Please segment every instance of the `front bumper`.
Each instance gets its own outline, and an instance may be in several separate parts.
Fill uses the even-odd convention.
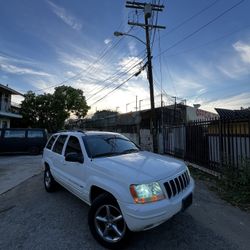
[[[146,204],[134,204],[119,202],[120,207],[128,227],[132,231],[141,231],[149,229],[157,226],[166,221],[176,214],[182,210],[182,201],[189,195],[193,193],[194,187],[194,182],[191,177],[188,187],[180,193],[174,197],[170,199],[167,198],[160,201],[155,202]]]

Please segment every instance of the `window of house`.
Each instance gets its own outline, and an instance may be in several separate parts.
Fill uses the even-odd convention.
[[[2,128],[7,128],[8,126],[8,122],[6,121],[2,121]]]

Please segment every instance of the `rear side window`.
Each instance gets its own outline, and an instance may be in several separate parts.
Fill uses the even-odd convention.
[[[50,136],[52,137],[50,138],[48,143],[47,144],[46,148],[49,149],[51,149],[54,142],[56,138],[55,134],[54,136]]]
[[[70,136],[70,137],[67,144],[65,151],[65,157],[68,153],[72,153],[74,152],[82,155],[82,152],[80,144],[78,138],[74,136]]]
[[[52,151],[56,153],[61,154],[62,152],[63,147],[66,139],[67,137],[67,135],[60,135],[57,140],[56,143],[55,143]]]
[[[43,138],[44,136],[43,131],[39,130],[33,130],[31,131],[32,130],[28,131],[28,138]]]
[[[4,137],[5,138],[25,138],[25,130],[5,130]]]

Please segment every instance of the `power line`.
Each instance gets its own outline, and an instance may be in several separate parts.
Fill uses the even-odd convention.
[[[118,75],[114,78],[112,82],[107,84],[93,94],[89,97],[86,99],[88,100],[90,99],[104,90],[113,84],[115,80],[119,78],[124,75],[125,75],[133,69],[142,63],[146,58],[143,59],[139,62],[136,64],[135,64],[127,70],[120,75]]]
[[[109,80],[110,80],[117,77],[119,74],[120,73],[124,74],[122,73],[124,73],[123,69],[133,61],[135,57],[132,57],[124,66],[123,68],[116,71],[110,76],[103,80],[102,79],[103,83],[108,81]],[[98,90],[96,91],[101,91],[102,87],[98,86],[100,87],[93,88],[89,93],[89,94],[92,93],[92,92]],[[145,50],[141,51],[136,57],[140,57],[143,53],[144,55]]]
[[[101,98],[96,101],[89,106],[92,106],[97,103],[99,102],[112,93],[121,87],[133,77],[136,75],[134,74],[132,75],[120,84],[115,88],[106,94]]]
[[[171,29],[165,33],[166,34],[162,36],[162,38],[175,31],[181,27],[195,18],[213,6],[219,2],[221,0],[215,0],[215,1],[205,7],[196,13],[186,19]]]
[[[250,28],[250,24],[247,25],[231,32],[224,34],[221,36],[215,39],[211,40],[207,42],[196,46],[179,52],[173,54],[169,54],[168,57],[172,57],[177,56],[181,54],[187,53],[201,48],[207,46],[211,44],[219,41],[224,39],[228,37],[245,29],[246,29]]]
[[[172,45],[166,49],[161,52],[162,53],[157,55],[153,58],[156,58],[160,56],[160,55],[165,53],[171,49],[175,47],[186,40],[194,35],[206,27],[220,18],[244,2],[246,0],[242,0],[235,4],[231,7],[224,11],[220,14],[208,22],[197,29],[180,40],[176,42]]]
[[[123,38],[122,36],[118,41],[114,42],[116,43],[111,46],[106,48],[105,48],[95,60],[91,63],[89,65],[87,68],[82,70],[73,76],[68,78],[61,82],[57,84],[53,85],[49,87],[44,88],[36,90],[35,92],[39,92],[42,91],[59,86],[64,84],[69,81],[74,80],[76,80],[77,77],[82,75],[85,71],[86,74],[89,70],[89,74],[90,73],[93,66],[103,59],[110,51],[117,47]],[[127,33],[129,33],[132,29],[131,27]],[[122,25],[120,24],[118,27],[119,27]]]

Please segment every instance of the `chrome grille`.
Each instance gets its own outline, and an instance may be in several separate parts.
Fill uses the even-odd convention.
[[[164,183],[165,188],[169,199],[172,197],[173,197],[182,191],[188,186],[190,182],[190,178],[188,173],[187,171],[182,174],[171,180],[168,180],[170,181]]]

